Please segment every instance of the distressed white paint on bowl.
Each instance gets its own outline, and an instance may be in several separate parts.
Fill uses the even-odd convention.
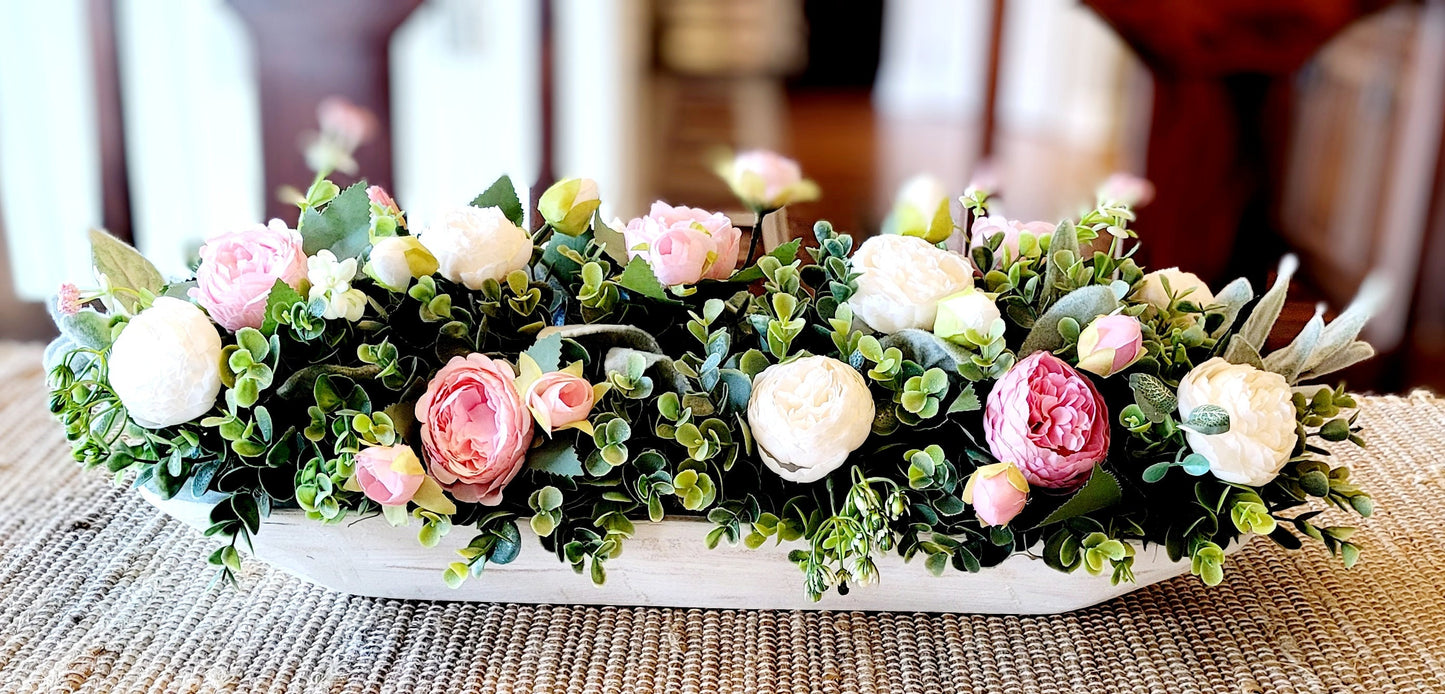
[[[454,551],[471,541],[469,528],[456,528],[435,547],[425,549],[416,540],[417,525],[395,528],[378,516],[338,525],[321,525],[296,510],[277,510],[266,519],[254,539],[254,558],[320,586],[352,595],[397,599],[739,609],[909,611],[1004,614],[1054,614],[1084,608],[1190,571],[1188,561],[1171,562],[1158,544],[1139,550],[1134,563],[1135,583],[1113,586],[1107,576],[1055,572],[1039,560],[1018,554],[975,575],[950,569],[936,578],[917,561],[907,564],[893,552],[878,559],[881,583],[855,588],[845,597],[831,592],[816,603],[805,597],[802,573],[785,557],[792,546],[768,544],[756,550],[722,545],[708,551],[702,541],[711,525],[702,519],[673,518],[659,523],[640,522],[621,555],[609,561],[606,585],[596,587],[541,547],[525,522],[520,524],[524,547],[515,562],[488,566],[479,578],[470,579],[459,589],[448,588],[442,580],[442,569],[458,558]],[[210,504],[193,498],[161,499],[153,490],[141,489],[144,498],[164,512],[202,531],[209,525]]]

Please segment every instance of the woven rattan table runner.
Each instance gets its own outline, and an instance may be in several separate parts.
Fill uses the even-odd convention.
[[[1349,571],[1318,548],[1291,553],[1260,540],[1231,558],[1225,583],[1213,589],[1188,576],[1151,586],[1101,606],[1058,617],[985,617],[915,614],[809,613],[428,603],[356,598],[328,592],[250,561],[240,591],[210,586],[209,542],[98,474],[83,474],[71,463],[58,425],[46,413],[38,347],[0,344],[0,692],[599,692],[1244,692],[1445,692],[1445,402],[1428,396],[1367,398],[1363,406],[1371,449],[1345,458],[1376,499],[1378,513],[1363,524],[1364,559]]]

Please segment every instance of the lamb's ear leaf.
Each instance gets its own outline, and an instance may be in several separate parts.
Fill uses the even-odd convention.
[[[147,291],[157,295],[161,294],[165,285],[164,279],[154,265],[129,244],[119,240],[102,230],[92,229],[89,233],[92,250],[92,261],[97,273],[104,274],[112,288]],[[116,294],[116,298],[128,311],[134,311],[139,300],[136,296],[124,292]]]
[[[1237,278],[1224,287],[1215,297],[1214,305],[1220,307],[1213,312],[1222,315],[1224,319],[1211,336],[1217,338],[1227,333],[1233,326],[1240,312],[1254,297],[1253,289],[1249,281],[1244,278]]]
[[[1354,343],[1365,324],[1384,304],[1391,296],[1391,283],[1381,272],[1375,272],[1367,277],[1349,306],[1323,329],[1316,348],[1304,364],[1302,371],[1313,371],[1330,357]]]
[[[112,340],[111,317],[88,308],[83,309],[72,315],[66,315],[58,310],[56,301],[50,300],[47,306],[53,321],[63,337],[67,338],[77,346],[92,349],[102,349],[110,345]]]
[[[1077,289],[1058,299],[1043,315],[1038,318],[1017,353],[1021,358],[1040,350],[1054,350],[1063,345],[1064,340],[1058,329],[1059,322],[1065,317],[1071,317],[1081,326],[1085,326],[1097,316],[1108,314],[1118,307],[1118,302],[1109,286],[1092,285]]]
[[[1232,364],[1246,364],[1264,370],[1263,360],[1256,349],[1251,345],[1238,333],[1231,337],[1223,356],[1225,360]]]
[[[931,332],[913,328],[908,328],[885,336],[879,340],[880,346],[885,350],[891,347],[898,347],[906,359],[913,361],[925,369],[936,367],[941,368],[950,373],[955,372],[959,364],[970,361],[971,356],[969,352],[958,345],[940,338]]]
[[[1300,375],[1300,381],[1313,380],[1348,367],[1371,358],[1375,355],[1375,349],[1369,343],[1361,341],[1355,341],[1335,351],[1323,361]]]
[[[1266,356],[1263,361],[1265,370],[1279,374],[1290,384],[1296,383],[1307,362],[1315,352],[1325,325],[1323,316],[1325,307],[1319,304],[1314,315],[1289,345]]]
[[[1270,333],[1284,305],[1289,283],[1298,266],[1298,259],[1290,253],[1281,260],[1277,276],[1272,286],[1261,298],[1237,334],[1257,353],[1261,352]]]
[[[508,176],[502,175],[489,188],[471,201],[470,206],[483,208],[488,207],[498,207],[503,214],[515,225],[522,226],[524,213],[523,207],[511,180]]]
[[[1042,291],[1045,303],[1059,297],[1059,291],[1056,286],[1067,269],[1060,266],[1060,253],[1067,252],[1069,258],[1078,259],[1080,251],[1077,230],[1071,220],[1065,219],[1057,225],[1050,240]]]

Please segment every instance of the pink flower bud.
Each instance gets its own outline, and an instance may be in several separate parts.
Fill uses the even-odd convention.
[[[357,482],[367,497],[380,504],[388,506],[404,505],[410,501],[425,480],[425,473],[418,458],[408,445],[375,446],[364,449],[356,457],[356,470]]]
[[[1142,357],[1144,353],[1141,326],[1137,319],[1128,315],[1118,314],[1101,316],[1092,321],[1079,335],[1077,348],[1078,354],[1077,368],[1107,377],[1120,372]]]
[[[1021,472],[1013,463],[1003,462],[980,467],[968,479],[963,492],[963,501],[974,506],[976,513],[982,524],[988,526],[998,526],[1005,525],[1022,511],[1026,503],[1029,490],[1029,485]]]
[[[529,407],[539,423],[545,430],[552,431],[585,420],[594,405],[594,391],[592,385],[585,379],[569,373],[559,371],[544,374],[528,387],[525,398]]]

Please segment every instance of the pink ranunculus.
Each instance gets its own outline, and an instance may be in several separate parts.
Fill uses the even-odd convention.
[[[1085,481],[1096,464],[1105,459],[1109,450],[1110,422],[1105,403],[1089,379],[1049,352],[1038,351],[1022,359],[1000,378],[988,396],[984,416],[985,434],[992,453],[998,460],[1015,463],[1031,485],[1064,490],[1074,489]]]
[[[543,428],[552,431],[585,420],[594,405],[594,391],[592,385],[585,379],[569,373],[558,371],[544,374],[528,387],[525,398],[529,407]]]
[[[666,285],[692,284],[702,279],[725,279],[733,273],[737,262],[741,232],[722,214],[681,206],[675,207],[659,201],[653,204],[647,216],[636,218],[620,226],[630,257],[642,257],[649,265],[660,282]]]
[[[297,290],[307,275],[307,260],[299,233],[290,229],[280,219],[272,219],[268,226],[256,225],[249,229],[221,234],[208,240],[199,250],[200,262],[196,275],[197,286],[189,291],[189,296],[205,308],[214,321],[233,332],[245,327],[261,328],[269,294],[278,279]]]
[[[368,498],[384,506],[405,505],[412,499],[425,480],[425,472],[413,450],[407,445],[374,446],[363,449],[356,456],[356,470],[357,482]]]
[[[1141,324],[1136,317],[1123,314],[1099,316],[1080,332],[1077,343],[1077,368],[1106,377],[1113,375],[1130,366],[1144,354]]]
[[[420,425],[423,446],[432,476],[458,500],[492,506],[500,503],[503,490],[521,469],[534,432],[532,419],[514,385],[515,374],[507,363],[476,353],[455,357],[438,371],[415,406],[415,414]]]
[[[998,526],[1005,525],[1022,511],[1027,501],[1029,486],[1021,472],[1013,463],[1003,462],[980,467],[970,477],[963,492],[963,500],[971,505],[984,526]]]
[[[1051,235],[1055,227],[1052,223],[1041,221],[1022,222],[1018,220],[1013,220],[997,215],[976,218],[971,227],[971,247],[984,246],[995,234],[1004,233],[1003,242],[999,250],[1000,254],[1006,249],[1012,258],[1018,258],[1020,237],[1023,232],[1029,232],[1039,238]]]

